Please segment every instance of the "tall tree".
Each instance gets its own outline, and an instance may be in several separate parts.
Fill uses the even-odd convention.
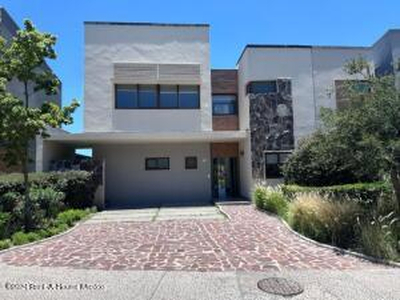
[[[26,20],[24,24],[24,29],[18,31],[9,43],[0,38],[0,140],[4,143],[5,153],[4,159],[10,165],[21,165],[23,174],[25,191],[24,196],[25,226],[27,230],[32,227],[31,211],[32,204],[29,198],[30,188],[28,172],[29,164],[31,160],[29,148],[30,143],[38,136],[45,138],[49,136],[47,129],[51,127],[56,128],[64,124],[69,124],[73,123],[72,114],[79,105],[74,99],[71,105],[61,108],[53,101],[46,102],[40,107],[32,107],[30,102],[32,94],[41,92],[47,95],[56,95],[59,90],[60,82],[45,64],[47,59],[56,60],[56,53],[54,49],[57,40],[52,34],[39,32],[30,21]],[[23,95],[22,100],[6,91],[6,84],[12,80],[16,80],[23,86]]]
[[[368,62],[361,57],[348,62],[344,68],[347,73],[358,80],[348,80],[344,83],[342,93],[348,101],[346,106],[341,109],[335,110],[325,108],[321,110],[324,127],[302,143],[289,159],[284,168],[285,180],[296,183],[305,179],[309,182],[318,182],[324,175],[328,181],[332,178],[352,178],[352,182],[364,178],[370,179],[379,178],[381,174],[389,174],[400,208],[400,93],[396,85],[395,77],[390,73],[383,76],[377,76]],[[364,172],[360,177],[359,171]]]
[[[349,62],[344,66],[348,74],[358,77],[362,81],[348,81],[346,92],[350,100],[348,108],[341,111],[335,112],[332,126],[341,132],[345,132],[350,128],[356,128],[360,133],[363,140],[370,138],[375,140],[382,148],[384,155],[383,170],[389,173],[398,203],[400,208],[400,92],[396,85],[396,77],[390,73],[382,76],[376,76],[368,62],[364,59],[360,57]]]

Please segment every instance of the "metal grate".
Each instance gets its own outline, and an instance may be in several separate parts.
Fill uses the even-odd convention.
[[[257,285],[259,289],[265,292],[278,295],[287,296],[292,296],[297,295],[303,292],[304,290],[302,286],[298,283],[294,281],[285,278],[275,277],[270,277],[272,278],[268,278],[260,280]]]

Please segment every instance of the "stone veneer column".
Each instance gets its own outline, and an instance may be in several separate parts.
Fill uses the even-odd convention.
[[[293,111],[291,89],[291,81],[286,79],[277,80],[278,88],[276,93],[256,94],[249,94],[250,123],[251,139],[252,163],[252,171],[253,179],[258,180],[264,179],[265,173],[265,156],[264,154],[266,150],[290,150],[294,148],[293,119]]]

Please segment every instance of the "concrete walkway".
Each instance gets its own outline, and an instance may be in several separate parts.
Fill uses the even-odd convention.
[[[97,300],[108,299],[117,300],[121,299],[138,300],[238,300],[284,299],[309,300],[400,300],[400,269],[361,270],[345,271],[321,271],[311,270],[255,273],[235,272],[207,272],[131,271],[116,271],[82,270],[66,268],[28,267],[18,267],[0,264],[0,299],[9,300],[19,300],[23,299],[36,300],[54,300],[75,299],[86,300],[93,299]],[[294,297],[288,298],[267,294],[257,288],[257,281],[268,276],[281,276],[295,280],[304,287],[304,293]]]
[[[224,215],[222,215],[217,207],[213,206],[204,206],[200,207],[164,207],[158,208],[136,209],[113,210],[109,210],[98,213],[85,223],[90,224],[112,222],[127,222],[154,221],[177,220],[191,219],[198,220],[208,219],[213,220],[224,220]]]

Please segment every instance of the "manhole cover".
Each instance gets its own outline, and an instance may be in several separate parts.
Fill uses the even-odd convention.
[[[302,286],[298,283],[294,281],[284,278],[274,277],[270,277],[272,278],[268,278],[260,280],[257,285],[259,289],[260,289],[265,292],[278,295],[287,296],[292,296],[297,295],[303,292],[304,290]]]

